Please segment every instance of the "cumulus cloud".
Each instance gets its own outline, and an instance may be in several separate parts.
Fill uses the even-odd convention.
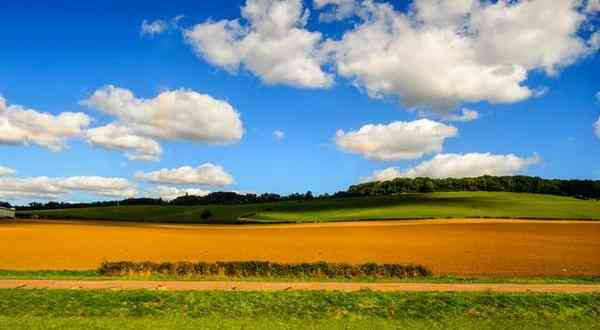
[[[208,95],[189,90],[182,89],[162,92],[154,98],[148,99],[136,98],[130,90],[116,87],[110,85],[96,91],[93,95],[82,103],[87,106],[117,117],[120,123],[140,135],[161,139],[172,140],[178,139],[209,143],[228,143],[240,140],[244,132],[239,113],[227,102],[215,99]]]
[[[245,6],[240,9],[243,21],[235,20],[207,21],[197,25],[184,32],[185,38],[198,55],[214,65],[221,67],[230,72],[236,72],[242,66],[268,84],[282,84],[307,88],[321,88],[330,86],[333,82],[333,77],[321,68],[326,59],[320,51],[322,36],[320,32],[312,32],[305,29],[309,13],[303,6],[302,0],[247,0]]]
[[[471,153],[467,154],[441,154],[437,155],[432,159],[424,162],[412,168],[403,171],[393,167],[379,171],[375,171],[371,177],[363,179],[363,181],[384,181],[402,177],[410,178],[419,177],[444,178],[454,178],[475,177],[485,175],[501,176],[506,175],[514,175],[523,171],[532,165],[539,163],[540,159],[538,155],[534,155],[529,158],[522,158],[513,154],[503,155],[497,155],[489,153]]]
[[[595,129],[596,136],[597,135],[599,139],[600,137],[600,116],[598,120],[594,125]]]
[[[379,124],[369,124],[362,127],[358,130],[346,132],[339,130],[335,137],[335,143],[343,150],[347,152],[361,154],[367,159],[387,161],[398,160],[416,159],[428,154],[441,152],[445,139],[456,136],[458,131],[455,127],[426,119],[416,120],[418,121],[406,122],[397,121],[387,125]]]
[[[86,134],[89,143],[93,145],[108,149],[126,150],[126,157],[131,160],[144,160],[155,161],[160,159],[162,152],[161,146],[153,139],[140,136],[134,134],[131,129],[113,123],[108,125],[88,130]]]
[[[445,112],[461,103],[485,101],[493,103],[510,103],[523,100],[535,95],[535,90],[525,85],[529,70],[540,69],[551,75],[593,51],[590,44],[577,35],[587,17],[578,10],[579,0],[553,1],[514,1],[483,2],[475,0],[415,0],[410,13],[396,12],[390,4],[365,1],[358,10],[362,22],[337,41],[329,41],[326,47],[333,56],[338,74],[354,80],[356,85],[365,90],[370,96],[378,98],[387,97],[397,98],[408,108],[420,107]]]
[[[136,179],[153,183],[177,185],[183,184],[192,185],[190,184],[209,186],[226,186],[235,183],[234,178],[221,166],[207,163],[196,167],[187,166],[171,169],[164,168],[160,170],[147,173],[139,172],[135,175]]]
[[[595,96],[597,97],[595,98],[599,101],[597,102],[600,102],[600,91],[598,92],[597,92]]]
[[[156,187],[156,192],[160,198],[166,201],[171,201],[179,197],[187,195],[200,196],[205,196],[211,193],[211,191],[201,189],[189,188],[185,189],[174,187],[164,186],[160,186]]]
[[[138,192],[137,187],[126,179],[119,178],[92,176],[82,176],[53,178],[45,177],[30,177],[26,178],[6,177],[0,178],[0,197],[11,200],[29,198],[56,199],[72,192],[88,192],[99,196],[112,197],[134,197]]]
[[[55,115],[41,112],[18,105],[8,105],[5,99],[0,96],[0,144],[17,145],[24,145],[35,144],[55,151],[59,151],[64,148],[67,139],[76,137],[81,135],[83,131],[90,123],[90,118],[86,115],[82,113],[65,112]]]
[[[277,140],[283,140],[285,137],[285,133],[283,131],[279,130],[275,130],[273,133],[273,137]]]
[[[475,120],[479,118],[479,113],[476,111],[467,108],[463,108],[460,114],[456,114],[452,113],[446,116],[446,119],[450,121],[467,122]]]
[[[322,21],[327,22],[346,19],[354,15],[357,7],[357,0],[314,0],[314,4],[313,4],[316,9],[322,9],[329,8],[329,10],[324,12],[319,15],[319,19]]]
[[[98,90],[90,97],[81,103],[117,118],[117,122],[88,131],[87,136],[90,143],[110,149],[119,149],[127,151],[129,159],[156,160],[161,156],[161,148],[154,139],[167,140],[185,140],[194,142],[214,144],[227,144],[239,141],[244,134],[244,130],[240,115],[229,103],[195,91],[182,89],[162,92],[154,98],[146,99],[138,98],[129,90],[109,85]]]
[[[15,172],[15,170],[14,169],[2,166],[0,166],[0,177],[4,176],[8,176],[14,174]]]

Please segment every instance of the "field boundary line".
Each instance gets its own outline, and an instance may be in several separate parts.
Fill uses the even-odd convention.
[[[410,292],[486,292],[509,293],[600,293],[600,285],[579,284],[479,284],[409,283],[355,283],[333,282],[243,282],[203,281],[199,282],[181,281],[145,281],[109,280],[0,280],[0,289],[68,289],[91,290],[149,290],[172,291],[212,291],[216,290],[233,291],[341,291],[350,292],[364,290],[387,292],[399,291]]]

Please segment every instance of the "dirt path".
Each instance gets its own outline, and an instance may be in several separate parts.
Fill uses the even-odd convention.
[[[290,291],[309,290],[342,291],[350,292],[366,289],[385,292],[394,291],[417,292],[505,292],[556,293],[600,293],[600,285],[566,284],[450,284],[428,283],[360,283],[308,282],[304,283],[296,282],[244,282],[204,281],[200,282],[180,281],[90,281],[65,280],[0,280],[0,289],[98,289],[121,290],[137,289],[150,290],[181,291],[202,291],[213,290],[244,291]]]

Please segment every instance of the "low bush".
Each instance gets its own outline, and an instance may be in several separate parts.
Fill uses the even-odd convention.
[[[123,261],[119,262],[103,262],[98,270],[99,274],[109,276],[140,275],[148,275],[205,276],[248,277],[308,277],[341,278],[373,277],[380,278],[410,278],[431,276],[432,272],[426,267],[421,265],[383,264],[370,263],[357,265],[353,265],[342,263],[329,263],[325,262],[311,263],[286,264],[261,261],[219,262],[214,263],[198,262],[155,263],[151,262],[138,262]]]
[[[205,209],[201,214],[201,216],[200,214],[201,219],[206,220],[212,217],[213,215],[211,211],[207,209]]]

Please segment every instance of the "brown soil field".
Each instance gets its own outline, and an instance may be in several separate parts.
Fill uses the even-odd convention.
[[[0,289],[57,289],[92,290],[98,289],[111,290],[127,290],[132,289],[141,290],[197,291],[220,290],[245,291],[305,291],[309,290],[328,291],[341,291],[352,292],[366,289],[376,291],[435,292],[503,292],[526,293],[530,292],[543,293],[595,293],[600,292],[600,285],[566,284],[443,284],[421,283],[343,283],[327,282],[323,283],[315,282],[302,283],[298,282],[246,282],[202,281],[198,282],[182,281],[121,281],[117,280],[105,281],[50,280],[0,280]]]
[[[203,225],[173,225],[113,223],[109,222],[37,221],[0,222],[0,269],[21,270],[52,269],[94,269],[104,260],[157,261],[219,261],[264,260],[279,262],[308,262],[321,261],[355,263],[373,262],[382,263],[418,263],[428,266],[437,274],[450,274],[476,276],[600,275],[600,222],[576,221],[543,221],[487,220],[435,220],[367,222],[291,225],[217,226]]]

